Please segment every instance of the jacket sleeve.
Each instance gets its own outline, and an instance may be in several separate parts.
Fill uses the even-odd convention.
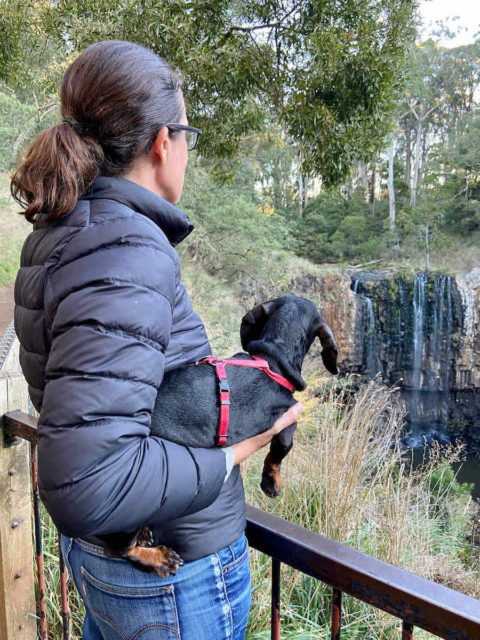
[[[164,372],[164,357],[172,325],[172,312],[179,266],[177,257],[164,239],[160,242],[158,229],[145,230],[145,223],[128,221],[81,229],[63,252],[61,261],[49,275],[46,284],[46,313],[51,319],[51,346],[46,367],[46,384],[39,422],[39,473],[41,497],[59,530],[66,535],[74,537],[131,530],[143,524],[158,525],[165,521],[201,510],[213,502],[219,494],[226,472],[225,454],[219,449],[188,448],[149,435],[151,413]]]

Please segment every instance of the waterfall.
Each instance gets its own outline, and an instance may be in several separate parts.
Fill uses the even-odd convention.
[[[368,296],[364,295],[364,299],[366,307],[368,323],[367,334],[367,359],[366,359],[369,378],[372,379],[381,371],[381,364],[379,356],[379,347],[377,339],[377,332],[376,328],[375,317],[372,300]]]
[[[429,380],[429,389],[433,390],[438,389],[442,378],[441,365],[441,358],[443,342],[444,299],[445,295],[445,289],[447,280],[445,276],[435,276],[434,285],[434,293],[435,301],[433,334],[432,338],[433,350],[433,358],[436,368],[434,373]]]
[[[445,274],[421,272],[412,276],[407,272],[396,273],[388,270],[356,272],[352,277],[351,288],[356,295],[356,347],[349,365],[352,371],[361,374],[364,380],[372,379],[380,373],[383,383],[398,386],[400,400],[407,414],[407,424],[410,431],[409,444],[414,447],[423,445],[424,440],[450,441],[468,430],[474,434],[472,441],[480,443],[478,432],[478,407],[480,403],[480,366],[475,363],[480,360],[475,353],[480,322],[478,313],[480,296],[480,269],[475,276],[475,292],[469,300],[463,290],[456,287],[459,280]],[[469,292],[472,286],[468,280],[462,287]],[[470,351],[464,356],[467,337]],[[470,328],[466,329],[465,317],[469,318]]]
[[[382,365],[379,352],[380,348],[373,304],[372,299],[368,297],[359,279],[353,281],[353,291],[362,301],[363,310],[362,317],[364,340],[363,360],[365,364],[366,371],[369,379],[373,379],[377,374],[382,372]]]
[[[418,391],[421,386],[421,380],[423,345],[424,323],[425,295],[425,274],[420,274],[415,279],[413,304],[414,312],[413,356],[412,379],[412,389]]]
[[[359,325],[363,347],[361,359],[361,369],[366,379],[371,379],[380,373],[385,383],[399,384],[410,416],[410,421],[422,431],[427,423],[431,435],[445,432],[451,412],[452,403],[451,390],[451,361],[453,356],[452,333],[456,330],[459,314],[454,294],[454,284],[450,276],[424,272],[416,274],[414,281],[404,277],[390,278],[382,273],[373,279],[371,272],[366,272],[353,280],[351,287],[358,299]]]
[[[454,315],[451,277],[443,275],[430,275],[421,273],[415,278],[413,298],[413,351],[411,375],[410,415],[413,422],[429,420],[431,424],[436,424],[435,429],[443,429],[448,420],[450,401],[451,337],[454,324]],[[427,295],[426,286],[430,293]]]
[[[451,355],[451,339],[453,328],[453,304],[451,290],[451,277],[448,277],[447,286],[447,320],[446,337],[445,360],[445,368],[443,384],[443,388],[446,393],[449,393],[450,389],[450,377]]]

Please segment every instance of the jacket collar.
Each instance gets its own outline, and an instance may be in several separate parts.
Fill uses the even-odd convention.
[[[169,202],[148,189],[136,183],[121,177],[99,176],[92,184],[82,198],[87,200],[100,199],[109,199],[117,201],[150,218],[165,234],[171,244],[175,246],[188,236],[194,227],[186,213]]]

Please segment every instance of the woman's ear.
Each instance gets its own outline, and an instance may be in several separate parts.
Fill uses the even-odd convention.
[[[156,157],[160,162],[163,166],[166,162],[168,157],[170,141],[168,128],[165,125],[158,133],[156,137],[153,142],[150,152],[150,154],[154,153]]]

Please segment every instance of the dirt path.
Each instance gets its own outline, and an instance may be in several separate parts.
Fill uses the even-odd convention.
[[[0,339],[3,334],[12,320],[13,320],[13,312],[14,306],[13,291],[14,287],[13,284],[6,287],[0,288]]]

